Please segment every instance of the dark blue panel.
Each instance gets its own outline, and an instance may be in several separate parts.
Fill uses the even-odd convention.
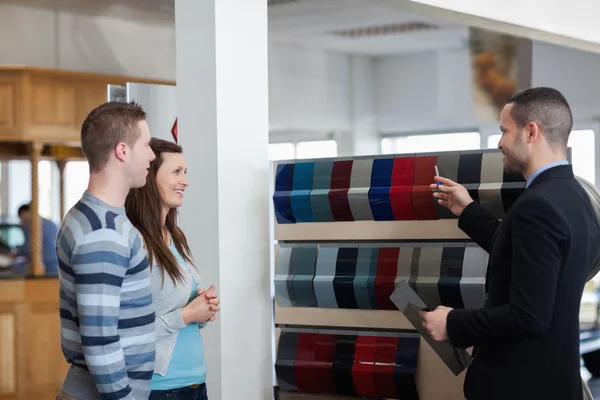
[[[317,246],[312,247],[296,247],[295,272],[293,279],[293,292],[298,306],[303,307],[317,307],[318,305],[315,297],[313,285],[313,279],[315,274],[317,255]]]
[[[374,220],[379,221],[386,221],[395,220],[390,201],[390,192],[392,180],[392,175],[394,162],[394,158],[387,158],[385,159],[376,159],[373,163],[371,179],[371,186],[369,192],[369,199]]]
[[[339,308],[354,309],[358,308],[353,285],[356,273],[356,269],[358,253],[358,247],[352,248],[341,247],[338,251],[335,276],[333,281],[335,297]]]
[[[394,382],[397,394],[402,394],[402,399],[413,400],[418,400],[419,398],[415,379],[418,356],[420,337],[418,336],[411,337],[401,336],[398,341],[394,372]]]
[[[311,208],[310,194],[313,184],[314,166],[314,162],[295,163],[292,192],[290,197],[291,205],[296,222],[313,222],[312,207]]]
[[[290,223],[295,223],[296,221],[294,217],[292,207],[291,208],[290,195],[292,190],[294,174],[294,164],[278,164],[276,173],[275,192],[273,196],[274,209],[277,221],[281,224]]]
[[[329,193],[331,185],[331,177],[333,166],[333,161],[325,161],[321,162],[315,162],[314,167],[312,190],[310,194],[310,198],[313,218],[313,222],[333,222],[334,220],[329,201]]]

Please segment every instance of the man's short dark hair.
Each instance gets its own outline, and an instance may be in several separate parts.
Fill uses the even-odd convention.
[[[82,125],[81,132],[81,149],[89,164],[90,172],[96,172],[102,170],[106,164],[111,153],[119,142],[124,142],[129,146],[133,146],[141,134],[136,124],[146,119],[146,114],[142,107],[138,103],[132,102],[128,103],[124,102],[108,102],[99,106],[91,111]]]
[[[542,129],[546,138],[551,146],[556,147],[566,147],[572,129],[573,121],[572,113],[569,105],[566,99],[558,90],[547,87],[537,87],[524,90],[516,94],[509,99],[507,103],[512,104],[511,115],[519,128],[523,128],[527,124],[532,121],[537,123]]]
[[[18,209],[18,211],[17,215],[19,216],[24,212],[29,212],[30,210],[30,204],[23,204],[25,205],[21,205]]]

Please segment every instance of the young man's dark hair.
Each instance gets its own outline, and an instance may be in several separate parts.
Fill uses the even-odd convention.
[[[556,89],[545,87],[538,87],[525,90],[518,93],[513,96],[508,100],[508,104],[513,104],[511,115],[518,127],[522,128],[528,123],[533,121],[537,123],[543,131],[548,143],[554,147],[566,147],[572,129],[573,121],[572,113],[569,104],[563,95]]]
[[[17,215],[20,217],[22,213],[31,211],[30,210],[30,204],[23,204],[25,205],[21,205],[18,210]]]
[[[108,102],[91,111],[82,125],[81,132],[81,149],[89,164],[90,172],[96,172],[102,169],[105,165],[110,154],[119,142],[125,142],[128,146],[132,147],[140,135],[138,123],[146,119],[146,114],[142,107],[137,103],[133,102],[128,103],[120,102]]]

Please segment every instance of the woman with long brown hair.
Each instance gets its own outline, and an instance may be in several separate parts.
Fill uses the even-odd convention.
[[[212,285],[208,290],[201,289],[201,277],[192,261],[192,255],[185,236],[177,223],[177,208],[182,205],[185,190],[189,184],[186,174],[187,170],[181,146],[161,139],[153,138],[149,144],[156,157],[151,163],[144,187],[131,190],[125,204],[127,216],[143,237],[152,271],[152,293],[156,315],[156,362],[151,384],[150,400],[161,400],[175,397],[181,400],[206,400],[206,364],[204,360],[204,348],[200,331],[208,322],[213,321],[219,308],[219,300]]]

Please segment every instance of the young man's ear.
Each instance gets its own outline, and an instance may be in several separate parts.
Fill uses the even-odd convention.
[[[125,162],[129,149],[127,145],[123,142],[119,142],[115,148],[115,154],[118,160]]]

